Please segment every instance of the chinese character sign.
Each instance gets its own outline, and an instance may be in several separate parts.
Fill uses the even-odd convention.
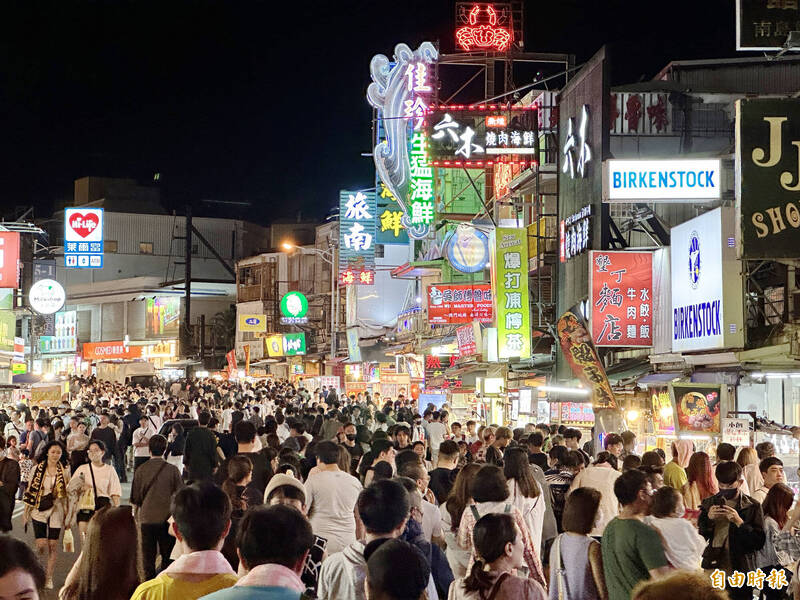
[[[465,164],[492,164],[502,157],[518,157],[521,163],[532,160],[537,152],[538,140],[536,113],[528,108],[505,110],[461,109],[438,107],[430,112],[427,118],[427,132],[430,143],[430,155],[434,166],[458,168]]]
[[[373,284],[375,268],[376,220],[377,211],[375,191],[364,192],[358,191],[340,191],[340,245],[339,249],[340,273],[340,281],[343,285],[354,284]]]
[[[65,267],[70,268],[103,268],[103,208],[65,208],[65,226],[64,245]]]
[[[800,28],[800,2],[796,0],[736,0],[737,31],[737,50],[746,50],[751,51],[764,50],[780,51],[786,44],[789,32]]]
[[[593,340],[597,346],[652,346],[652,252],[589,251],[590,282],[591,328]]]
[[[493,286],[495,293],[496,315],[498,342],[498,355],[500,359],[514,358],[527,359],[531,356],[530,335],[530,313],[528,283],[528,251],[527,230],[523,228],[496,228],[495,233],[493,272]]]
[[[387,245],[407,245],[409,240],[407,231],[405,227],[402,223],[403,211],[393,194],[384,183],[378,181],[376,186],[377,192],[377,228],[376,243]]]
[[[578,307],[574,306],[562,315],[559,319],[556,327],[561,349],[574,374],[592,391],[592,405],[596,408],[616,408],[615,398],[603,366],[600,361],[588,330]]]
[[[428,140],[423,132],[415,131],[411,138],[409,146],[410,175],[409,188],[409,204],[411,211],[410,221],[412,225],[430,225],[434,219],[434,186],[433,169],[430,163],[428,152]]]
[[[568,216],[560,222],[559,241],[559,249],[560,261],[563,263],[587,250],[591,243],[592,219],[592,205],[581,208],[578,212]]]
[[[428,320],[430,325],[443,325],[457,323],[470,323],[474,321],[491,324],[493,312],[492,293],[490,284],[433,284],[428,287]]]

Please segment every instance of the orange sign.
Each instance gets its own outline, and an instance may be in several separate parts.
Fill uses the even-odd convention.
[[[131,346],[122,341],[111,341],[113,342],[83,343],[83,360],[90,360],[127,359],[140,358],[142,355],[142,346]]]
[[[20,234],[17,232],[0,232],[0,288],[15,288],[19,287],[19,264],[20,242]]]

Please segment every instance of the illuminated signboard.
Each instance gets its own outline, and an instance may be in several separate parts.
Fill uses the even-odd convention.
[[[532,107],[507,109],[498,105],[480,105],[474,108],[439,105],[429,111],[426,121],[426,132],[428,136],[431,162],[434,166],[457,168],[465,166],[492,166],[505,157],[504,163],[517,165],[534,163],[538,147],[538,120]]]
[[[588,164],[592,159],[592,153],[588,138],[590,117],[588,105],[583,105],[581,110],[579,126],[575,124],[575,118],[568,118],[565,141],[562,147],[562,172],[569,175],[571,179],[586,177]]]
[[[438,58],[438,50],[429,42],[423,42],[415,51],[405,44],[396,44],[392,61],[384,55],[375,55],[370,62],[370,72],[372,80],[367,90],[367,100],[378,111],[379,127],[386,138],[379,135],[373,151],[377,179],[387,187],[403,211],[402,222],[411,238],[422,239],[428,234],[433,217],[433,180],[424,136],[419,135],[426,119],[430,96],[434,88],[432,77],[434,71],[433,66]]]
[[[378,222],[376,238],[376,243],[386,245],[407,245],[409,240],[407,230],[403,222],[403,210],[392,193],[383,182],[378,181],[376,187],[378,196],[377,199],[377,212]]]
[[[39,336],[40,352],[45,353],[68,352],[75,352],[77,345],[77,311],[60,311],[55,314],[55,336]]]
[[[496,4],[459,2],[456,6],[456,18],[459,25],[455,32],[456,48],[463,51],[502,52],[509,50],[513,41],[513,31],[510,4]]]
[[[443,325],[457,323],[470,323],[474,321],[491,324],[493,312],[491,284],[449,284],[443,283],[428,286],[428,320],[430,325]]]
[[[240,314],[238,317],[238,325],[239,331],[246,332],[266,332],[266,314]]]
[[[608,202],[629,202],[633,200],[653,202],[676,201],[705,201],[720,199],[720,159],[683,159],[681,160],[609,160],[604,162],[603,199]]]
[[[308,301],[304,294],[295,291],[291,291],[283,296],[280,303],[281,316],[281,324],[302,324],[308,322],[307,311],[308,313]]]
[[[589,261],[590,277],[591,332],[596,346],[652,346],[652,252],[612,251],[590,251]]]
[[[588,249],[591,242],[591,227],[592,205],[584,207],[579,211],[569,216],[560,222],[559,242],[560,248],[560,262],[564,263],[568,260],[584,252]]]
[[[148,338],[155,336],[177,336],[179,330],[180,310],[180,297],[176,296],[160,296],[153,298],[147,298],[146,303],[146,334]]]
[[[531,357],[531,349],[530,308],[528,282],[528,251],[527,230],[523,228],[496,228],[495,235],[493,270],[493,287],[495,291],[496,316],[498,343],[498,358],[503,359],[515,357],[523,360]]]
[[[344,191],[340,191],[339,262],[340,284],[345,285],[355,284],[368,285],[374,284],[375,259],[376,216],[377,208],[375,191]]]
[[[20,243],[20,234],[17,232],[0,232],[0,288],[10,289],[19,287],[19,265]]]
[[[266,336],[265,343],[269,357],[298,356],[306,354],[306,346],[305,333],[301,333],[279,334]]]
[[[70,268],[103,268],[103,208],[65,208],[65,226],[64,245],[65,267]]]
[[[480,230],[465,224],[460,224],[452,234],[446,240],[446,255],[452,267],[461,272],[472,273],[483,271],[489,263],[490,254],[488,236]]]

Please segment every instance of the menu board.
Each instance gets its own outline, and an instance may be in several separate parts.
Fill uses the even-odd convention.
[[[560,423],[564,425],[571,425],[590,426],[594,425],[594,414],[591,403],[582,403],[562,402],[560,403],[551,403],[551,422],[558,422],[560,416]]]

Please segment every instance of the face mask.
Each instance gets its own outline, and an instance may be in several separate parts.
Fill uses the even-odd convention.
[[[730,489],[726,489],[720,490],[719,495],[727,499],[733,499],[736,495],[738,490],[736,488],[732,488]]]
[[[678,511],[675,515],[676,518],[682,518],[686,515],[685,514],[686,511],[684,506],[680,511]]]
[[[347,440],[352,441],[353,441],[356,439],[356,435],[354,434],[346,434],[346,436]]]

